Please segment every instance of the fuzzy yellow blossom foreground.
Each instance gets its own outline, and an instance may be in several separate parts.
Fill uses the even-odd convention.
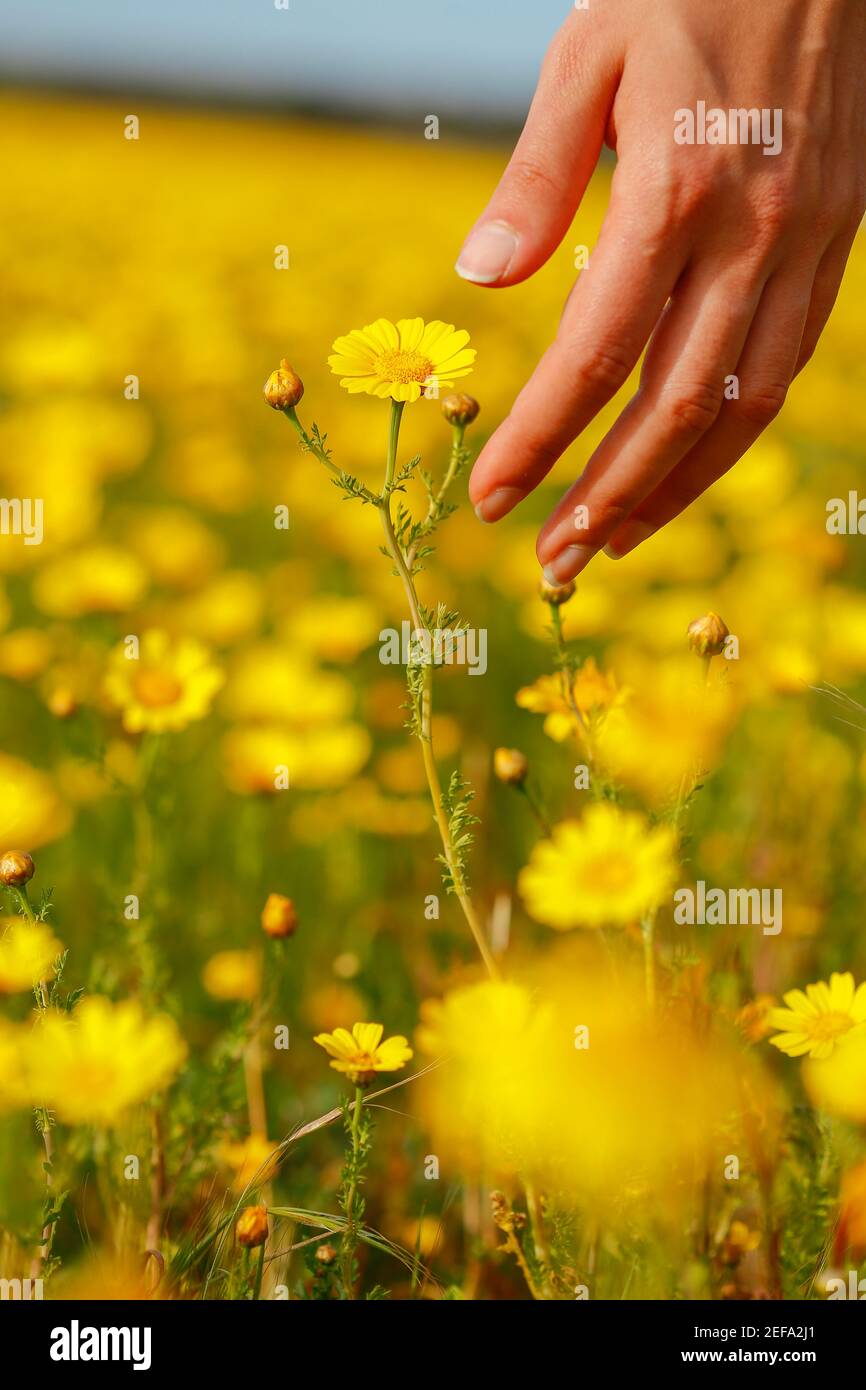
[[[441,1000],[425,1002],[417,1038],[419,1050],[446,1063],[417,1081],[419,1103],[432,1131],[431,1147],[466,1175],[483,1176],[487,1183],[516,1173],[539,1180],[557,1191],[585,1195],[611,1206],[610,1218],[621,1219],[625,1202],[634,1204],[630,1216],[651,1222],[667,1207],[676,1208],[701,1170],[698,1155],[715,1151],[720,1116],[730,1123],[736,1110],[738,1054],[730,1054],[673,1008],[663,1024],[646,1013],[641,976],[623,969],[616,977],[600,972],[586,939],[571,938],[519,980],[485,981],[456,989]]]
[[[136,1000],[114,1003],[101,995],[86,998],[70,1016],[50,1013],[32,1034],[23,1058],[29,1088],[39,1103],[55,1111],[62,1123],[111,1127],[130,1106],[165,1088],[186,1058],[186,1046],[173,1020],[165,1015],[147,1018]]]
[[[207,715],[214,697],[224,680],[223,673],[211,660],[208,650],[192,638],[173,639],[164,631],[150,630],[142,635],[138,656],[130,656],[124,642],[112,652],[105,682],[106,695],[121,710],[123,726],[129,733],[178,731]]]
[[[341,378],[340,384],[351,393],[363,393],[404,402],[417,402],[425,387],[436,387],[436,392],[471,372],[477,352],[468,347],[469,333],[436,319],[427,324],[420,318],[399,320],[396,325],[381,317],[373,323],[337,338],[328,361],[332,372]]]
[[[22,918],[0,918],[0,993],[11,993],[29,990],[49,973],[52,965],[62,951],[61,944],[44,924],[27,922]]]
[[[813,1056],[803,1061],[803,1081],[810,1098],[816,1107],[861,1124],[866,1123],[866,1031],[859,1027],[851,1031],[829,1058],[819,1059]]]
[[[808,1055],[818,1060],[828,1059],[853,1029],[866,1030],[866,982],[855,988],[853,974],[832,973],[829,983],[823,981],[807,985],[806,992],[796,989],[788,992],[783,996],[787,1009],[774,1009],[770,1015],[770,1023],[783,1031],[770,1038],[770,1042],[788,1055],[794,1057]]]
[[[405,1037],[396,1035],[381,1041],[384,1029],[382,1024],[357,1022],[350,1033],[344,1028],[337,1028],[333,1034],[324,1033],[316,1035],[313,1040],[333,1058],[329,1066],[344,1074],[357,1086],[369,1085],[377,1073],[400,1070],[414,1054]]]
[[[0,1115],[10,1110],[28,1105],[29,1098],[21,1077],[21,1058],[23,1041],[26,1035],[25,1030],[0,1018]]]
[[[519,878],[518,887],[530,916],[561,931],[580,926],[593,928],[633,923],[658,906],[670,894],[676,880],[676,836],[671,826],[650,827],[643,816],[603,803],[589,807],[581,820],[564,822],[554,828],[551,839],[539,841]]]

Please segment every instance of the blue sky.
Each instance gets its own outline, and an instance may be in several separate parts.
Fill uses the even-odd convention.
[[[274,0],[3,0],[0,21],[0,73],[27,80],[97,83],[121,88],[144,83],[175,91],[267,100],[327,102],[416,113],[482,114],[515,119],[525,112],[547,42],[571,7],[567,0],[289,0],[289,11],[276,10]]]

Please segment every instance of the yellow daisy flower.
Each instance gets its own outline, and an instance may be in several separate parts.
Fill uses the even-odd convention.
[[[329,1066],[345,1075],[354,1085],[363,1086],[370,1084],[377,1073],[400,1070],[414,1054],[403,1035],[395,1035],[382,1042],[383,1024],[359,1022],[354,1024],[350,1034],[345,1028],[337,1028],[333,1034],[324,1033],[316,1035],[313,1040],[333,1058]]]
[[[21,918],[0,918],[0,994],[27,991],[49,974],[53,963],[62,952],[62,945],[42,923],[30,923]]]
[[[62,1123],[112,1126],[129,1107],[165,1088],[185,1059],[186,1047],[174,1021],[166,1015],[147,1018],[136,1000],[114,1003],[103,996],[87,997],[70,1016],[51,1013],[31,1035],[24,1057],[26,1078],[34,1098],[55,1111]]]
[[[340,384],[351,393],[364,393],[404,402],[417,402],[425,387],[435,386],[436,392],[471,372],[476,352],[468,346],[469,334],[437,319],[427,324],[420,318],[399,320],[396,325],[381,317],[376,322],[337,338],[328,361],[333,373],[341,377]]]
[[[121,644],[112,652],[104,689],[110,701],[122,711],[123,726],[129,733],[178,731],[207,715],[214,696],[224,681],[223,672],[212,661],[207,649],[192,638],[173,639],[162,630],[149,630],[142,635],[138,658],[128,657],[125,644]]]
[[[555,827],[551,839],[538,842],[517,883],[530,916],[561,931],[580,926],[592,928],[636,922],[648,911],[657,907],[670,894],[676,880],[675,834],[670,826],[649,827],[644,817],[637,812],[625,812],[605,802],[590,807],[580,821],[567,821]]]
[[[545,714],[544,733],[558,743],[571,735],[579,735],[580,729],[579,722],[564,691],[561,675],[542,675],[530,686],[521,688],[516,695],[516,705],[531,712]],[[572,680],[573,700],[584,717],[595,715],[621,702],[623,697],[617,686],[615,678],[599,670],[594,659],[590,657],[585,660]]]
[[[866,981],[856,988],[851,972],[839,973],[833,972],[828,983],[823,981],[807,985],[805,992],[795,989],[783,995],[787,1009],[774,1009],[770,1015],[772,1025],[783,1030],[768,1040],[790,1057],[807,1055],[819,1060],[830,1057],[844,1037],[866,1023]]]

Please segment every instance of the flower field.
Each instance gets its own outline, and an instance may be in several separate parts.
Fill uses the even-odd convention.
[[[866,1266],[866,576],[857,494],[866,458],[866,372],[858,346],[866,273],[862,234],[827,332],[774,427],[703,500],[621,562],[598,556],[573,589],[541,583],[535,531],[622,408],[623,392],[514,516],[491,528],[478,522],[466,497],[467,470],[553,334],[580,247],[595,244],[609,183],[598,175],[562,248],[533,280],[503,293],[479,292],[454,275],[453,259],[508,151],[464,138],[141,104],[134,139],[122,104],[21,92],[0,94],[7,213],[0,224],[0,523],[0,1279],[43,1281],[45,1299],[826,1300]]]

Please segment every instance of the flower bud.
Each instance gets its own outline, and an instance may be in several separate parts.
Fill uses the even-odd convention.
[[[272,372],[264,386],[264,396],[267,403],[275,409],[282,410],[296,406],[302,398],[304,393],[303,383],[286,359],[282,359],[279,368]]]
[[[320,1265],[327,1266],[333,1264],[337,1257],[337,1252],[334,1246],[328,1243],[319,1246],[316,1252],[316,1260]]]
[[[0,884],[7,886],[21,886],[27,882],[33,877],[35,870],[34,862],[31,856],[25,852],[17,850],[9,850],[0,855]]]
[[[73,692],[67,687],[60,686],[53,689],[47,698],[47,706],[51,714],[58,719],[67,719],[76,713],[78,706]]]
[[[546,579],[542,578],[539,585],[539,594],[544,601],[553,606],[559,607],[571,599],[576,591],[576,585],[573,580],[563,585],[550,584]]]
[[[268,897],[261,914],[261,925],[266,934],[275,939],[291,936],[297,927],[298,921],[296,909],[292,900],[280,894],[272,893]]]
[[[493,763],[495,776],[504,783],[517,786],[522,785],[526,778],[529,769],[528,760],[520,750],[501,747],[495,750]]]
[[[711,611],[690,624],[687,631],[690,649],[703,658],[721,655],[726,641],[730,634],[727,626],[717,614]]]
[[[450,394],[441,401],[441,411],[445,418],[450,424],[464,427],[474,421],[480,411],[480,405],[474,397],[465,393]]]
[[[244,1208],[236,1223],[235,1232],[238,1243],[245,1248],[254,1248],[264,1244],[268,1236],[268,1212],[266,1207],[261,1204]]]
[[[491,1211],[492,1217],[496,1226],[503,1230],[508,1230],[510,1213],[509,1205],[504,1193],[499,1190],[495,1190],[490,1193]]]

